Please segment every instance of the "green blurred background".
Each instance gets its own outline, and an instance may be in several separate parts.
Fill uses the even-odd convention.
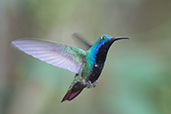
[[[87,114],[171,114],[171,37],[171,0],[67,0],[0,0],[0,114]],[[76,32],[81,34],[91,42],[95,42],[98,37],[103,33],[112,35],[113,36],[128,36],[132,39],[115,42],[109,51],[106,63],[96,88],[90,89],[86,89],[76,98],[73,101],[61,103],[61,100],[65,94],[74,76],[74,74],[66,70],[54,67],[31,57],[13,48],[10,44],[11,40],[20,39],[26,37],[35,37],[41,39],[50,40],[82,48],[72,38],[72,34]]]

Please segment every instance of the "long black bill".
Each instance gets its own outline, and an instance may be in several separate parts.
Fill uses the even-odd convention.
[[[126,36],[120,36],[118,37],[113,37],[112,39],[113,41],[125,39],[130,39]]]
[[[130,39],[126,36],[117,36],[119,37],[115,37],[111,38],[111,40],[105,43],[105,46],[108,51],[109,48],[115,41],[125,39]]]

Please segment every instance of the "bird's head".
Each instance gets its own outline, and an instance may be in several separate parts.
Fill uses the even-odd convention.
[[[100,36],[96,42],[89,50],[90,56],[89,56],[94,62],[96,57],[96,62],[104,62],[106,58],[107,53],[109,49],[113,42],[119,40],[124,39],[128,39],[128,37],[120,36],[122,37],[113,37],[109,35],[104,34]]]
[[[104,34],[100,36],[96,42],[95,45],[96,46],[100,48],[101,47],[109,49],[109,48],[112,44],[113,42],[119,40],[124,39],[128,39],[128,37],[124,36],[117,37],[113,37],[109,35]]]

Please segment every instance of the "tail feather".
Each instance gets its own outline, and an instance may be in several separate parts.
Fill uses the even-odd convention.
[[[80,90],[76,91],[74,91],[72,87],[66,94],[62,100],[61,102],[65,102],[63,101],[68,100],[69,101],[73,99],[80,94],[80,93],[83,89],[82,87]]]

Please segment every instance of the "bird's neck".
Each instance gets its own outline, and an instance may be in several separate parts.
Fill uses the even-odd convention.
[[[105,62],[107,54],[108,51],[110,46],[106,45],[94,45],[91,49],[90,47],[89,54],[89,59],[95,64],[103,64]]]

